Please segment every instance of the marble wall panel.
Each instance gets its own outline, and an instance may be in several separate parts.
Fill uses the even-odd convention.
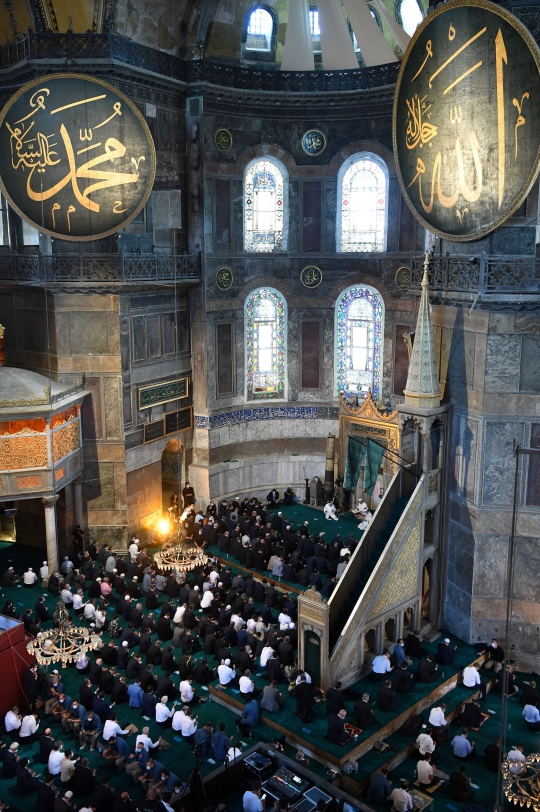
[[[485,391],[497,393],[506,392],[514,392],[519,390],[519,380],[521,345],[520,336],[492,334],[487,337],[486,367],[485,380]]]
[[[87,506],[88,510],[113,510],[115,506],[114,463],[87,462],[85,464],[83,491],[83,498]]]
[[[70,313],[70,346],[72,355],[105,355],[109,353],[107,325],[108,325],[107,312],[91,312],[82,311]]]
[[[323,476],[324,466],[324,455],[319,454],[307,457],[289,458],[284,458],[277,455],[271,455],[212,466],[209,470],[210,494],[212,499],[216,499],[223,495],[232,496],[243,493],[262,493],[264,497],[272,486],[277,486],[282,493],[284,487],[289,485],[294,486],[301,492],[304,484],[304,478],[316,475]]]
[[[515,316],[515,330],[519,333],[540,333],[540,313],[536,312],[530,313],[517,313]]]
[[[475,334],[471,332],[459,328],[458,318],[456,318],[456,322],[452,333],[447,374],[447,380],[451,388],[472,388],[472,383],[474,374],[475,350]]]
[[[470,615],[471,610],[472,600],[470,591],[461,589],[456,585],[451,582],[447,583],[446,601],[455,608],[457,611],[463,615]]]
[[[536,537],[527,537],[519,535],[516,541],[515,550],[515,569],[514,592],[515,599],[531,602],[539,605],[538,620],[540,625],[540,582],[537,576],[540,571],[540,539]],[[534,573],[537,577],[531,577]]]
[[[468,594],[471,594],[474,568],[475,546],[475,538],[473,533],[451,520],[450,525],[448,549],[448,580]]]
[[[519,385],[519,390],[523,392],[540,393],[540,335],[534,334],[521,335],[521,367]]]
[[[471,629],[471,618],[469,613],[460,611],[448,601],[445,603],[444,616],[444,626],[459,638],[466,641],[470,641]]]
[[[121,390],[121,379],[119,375],[118,377],[104,377],[103,382],[104,410],[105,414],[106,434],[108,440],[115,439],[120,439],[123,435],[123,431],[121,411],[121,400],[120,396]]]
[[[506,596],[506,585],[509,536],[490,534],[491,535],[477,534],[475,538],[475,556],[474,569],[473,592],[475,596],[481,596],[501,598]]]
[[[488,421],[486,425],[484,466],[483,501],[487,504],[511,506],[515,465],[513,451],[514,438],[518,443],[522,443],[523,428],[521,424],[513,422],[496,422]]]

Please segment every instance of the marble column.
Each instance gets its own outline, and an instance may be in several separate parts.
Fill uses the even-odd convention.
[[[51,497],[43,497],[42,502],[44,506],[45,512],[46,546],[47,544],[47,561],[50,573],[57,569],[58,565],[58,545],[57,536],[56,513],[55,505],[58,499],[58,494]]]
[[[74,503],[75,525],[79,525],[84,530],[83,510],[82,491],[82,482],[78,480],[73,481],[74,497]]]

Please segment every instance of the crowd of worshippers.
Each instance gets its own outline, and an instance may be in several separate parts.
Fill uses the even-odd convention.
[[[273,489],[268,495],[266,506],[254,497],[241,500],[237,498],[230,502],[223,500],[217,504],[210,502],[205,511],[197,511],[194,505],[187,505],[179,518],[183,534],[187,540],[201,548],[217,546],[221,555],[230,557],[243,566],[259,572],[268,571],[275,578],[304,587],[313,587],[326,597],[330,597],[337,581],[344,571],[357,544],[352,533],[346,540],[338,533],[330,541],[326,540],[324,532],[314,533],[307,520],[296,528],[279,509],[280,493]],[[285,497],[283,507],[289,502]],[[329,576],[324,582],[321,576]]]
[[[250,736],[250,730],[259,723],[259,705],[271,712],[281,708],[290,685],[301,691],[312,679],[298,668],[295,597],[277,589],[271,580],[243,577],[212,559],[187,575],[159,572],[146,548],[134,537],[125,558],[115,555],[108,544],[97,551],[94,544],[64,559],[59,569],[50,573],[45,562],[38,575],[30,568],[18,575],[11,566],[2,577],[3,587],[46,588],[56,598],[62,598],[76,624],[87,623],[98,639],[98,649],[78,658],[73,666],[79,680],[77,695],[68,695],[58,670],[39,665],[28,668],[21,677],[26,706],[11,708],[3,722],[9,741],[2,742],[0,753],[4,777],[16,779],[16,792],[21,796],[36,793],[38,812],[69,812],[74,793],[89,797],[85,808],[97,812],[160,812],[163,807],[173,810],[184,789],[183,781],[159,761],[159,750],[171,745],[161,737],[152,742],[145,727],[135,739],[131,725],[122,728],[115,713],[123,706],[154,720],[161,729],[170,728],[190,749],[200,745],[203,757],[213,757],[218,763],[238,757],[242,748],[239,736]],[[199,725],[195,706],[208,700],[202,693],[211,681],[224,690],[236,686],[245,702],[243,713],[232,730],[207,722]],[[129,789],[116,794],[106,781],[99,781],[82,752],[88,747],[144,791],[143,801],[133,800]],[[1,613],[21,620],[29,632],[36,636],[52,626],[53,617],[42,594],[36,594],[35,606],[19,613],[12,600],[6,600]],[[24,747],[39,741],[39,766],[31,763]],[[262,691],[251,678],[255,669],[262,669],[268,683]],[[71,748],[64,743],[67,737],[74,738]],[[153,672],[159,665],[162,675]]]
[[[350,737],[342,687],[338,682],[322,697],[308,674],[297,666],[296,598],[261,574],[244,576],[212,559],[188,573],[160,573],[145,547],[133,536],[126,558],[114,554],[110,547],[79,549],[50,574],[45,563],[38,577],[30,568],[20,576],[11,566],[3,575],[3,587],[42,585],[66,603],[76,624],[87,622],[99,639],[99,649],[77,660],[74,667],[79,680],[78,697],[66,694],[60,672],[39,665],[25,670],[22,680],[27,706],[9,710],[3,723],[10,742],[3,742],[0,753],[5,778],[15,778],[18,794],[37,793],[39,812],[69,812],[74,792],[89,797],[85,808],[99,812],[160,812],[163,807],[174,810],[184,789],[182,780],[159,761],[159,751],[171,745],[162,736],[152,742],[146,729],[135,738],[131,727],[121,727],[115,713],[121,705],[154,720],[160,729],[171,728],[186,747],[201,746],[204,757],[213,757],[218,763],[239,757],[243,746],[239,737],[249,737],[260,720],[260,710],[277,714],[286,702],[295,701],[295,713],[304,723],[312,720],[315,705],[326,699],[327,741],[343,745]],[[407,671],[414,657],[422,658],[415,679],[430,683],[442,676],[443,666],[453,664],[457,651],[447,638],[439,644],[435,657],[423,649],[417,632],[412,632],[391,651],[374,659],[371,680],[379,683],[377,702],[380,712],[395,711],[412,675]],[[211,682],[219,690],[237,689],[244,703],[242,715],[229,727],[198,722],[197,705],[207,699],[203,692]],[[144,792],[143,801],[132,799],[130,789],[115,794],[107,781],[98,781],[83,755],[73,755],[75,747],[97,751],[106,762]],[[515,676],[505,662],[504,652],[494,639],[488,647],[488,667],[496,673],[499,687],[510,695],[516,693]],[[26,609],[20,618],[30,633],[38,634],[53,621],[42,594],[38,596],[33,610]],[[379,724],[368,694],[357,699],[353,713],[354,725],[361,729]],[[472,665],[472,672],[463,675],[465,686],[486,696],[478,670]],[[33,768],[23,747],[39,740],[40,760],[48,769]],[[438,735],[446,726],[443,705],[431,712],[429,722]],[[461,735],[450,742],[457,757],[474,744]],[[524,708],[525,724],[531,724],[525,712],[539,702],[532,682]],[[20,615],[12,602],[7,599],[1,613],[14,617]],[[262,689],[252,678],[256,670],[265,677]],[[65,746],[65,737],[74,737],[73,749]],[[298,533],[298,543],[310,536]],[[153,673],[159,665],[164,674]]]
[[[452,799],[461,802],[471,801],[475,796],[474,783],[467,773],[467,763],[482,758],[484,765],[491,771],[498,773],[503,760],[507,758],[510,771],[518,777],[526,773],[524,749],[523,745],[516,745],[507,753],[501,753],[500,739],[496,738],[484,748],[483,757],[476,752],[474,739],[469,736],[470,730],[478,730],[486,719],[479,702],[486,700],[487,683],[479,677],[480,665],[476,663],[465,667],[462,672],[462,685],[476,695],[464,704],[460,715],[454,720],[462,728],[452,736],[450,715],[446,714],[445,702],[431,708],[427,724],[423,724],[421,715],[411,719],[409,732],[416,736],[416,776],[420,788],[432,789],[442,781],[448,781]],[[442,668],[453,664],[458,652],[447,637],[439,643],[435,655],[422,648],[420,639],[416,630],[397,643],[392,652],[374,657],[370,679],[378,684],[378,705],[380,710],[396,712],[401,705],[397,695],[412,690],[414,680],[423,683],[432,683],[443,677]],[[367,793],[367,800],[380,805],[392,804],[396,812],[407,812],[414,809],[408,781],[400,779],[399,786],[392,788],[392,779],[387,769],[383,768],[371,777]],[[497,679],[493,689],[510,697],[518,693],[513,666],[505,661],[505,651],[494,638],[489,644],[477,644],[478,654],[487,654],[483,668],[494,673]],[[540,730],[540,696],[535,681],[523,685],[520,698],[526,727],[532,731]],[[354,724],[363,729],[378,722],[372,708],[369,694],[365,694],[355,706]],[[438,760],[446,751],[455,764],[455,769],[448,774],[435,765]],[[409,671],[413,656],[420,658],[417,671]]]

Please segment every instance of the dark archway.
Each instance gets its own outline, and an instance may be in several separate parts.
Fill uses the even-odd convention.
[[[304,669],[310,676],[314,687],[320,687],[321,675],[321,647],[320,638],[312,631],[307,631],[304,633],[305,655]]]
[[[162,484],[162,506],[163,510],[167,510],[171,505],[174,494],[178,495],[180,500],[184,448],[181,442],[177,439],[172,439],[167,444],[162,454],[161,462]]]

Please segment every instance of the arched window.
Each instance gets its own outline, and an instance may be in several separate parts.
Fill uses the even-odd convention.
[[[272,288],[261,288],[252,292],[248,297],[245,304],[246,389],[246,400],[281,399],[285,398],[286,360],[286,304],[282,295]]]
[[[272,46],[273,20],[271,14],[263,8],[256,8],[250,13],[248,21],[246,45],[246,50],[263,51],[270,51]]]
[[[368,286],[353,286],[344,291],[339,297],[336,304],[336,386],[337,394],[356,394],[363,399],[370,390],[373,398],[376,402],[381,396],[382,351],[384,314],[384,303],[382,297],[375,289]]]
[[[320,34],[319,13],[317,9],[311,6],[309,13],[310,29],[312,40],[313,45],[313,49],[315,53],[320,53],[321,49]]]
[[[396,18],[409,36],[413,35],[417,27],[422,21],[424,17],[423,11],[418,0],[397,0],[396,5]]]
[[[386,250],[387,212],[387,198],[388,176],[385,164],[373,154],[365,153],[351,158],[342,165],[338,179],[341,190],[341,204],[338,210],[339,219],[338,226],[338,252],[380,252]]]
[[[244,247],[247,252],[270,252],[284,250],[285,246],[284,234],[285,202],[285,181],[284,174],[278,165],[268,159],[264,159],[256,161],[249,165],[244,178]]]

